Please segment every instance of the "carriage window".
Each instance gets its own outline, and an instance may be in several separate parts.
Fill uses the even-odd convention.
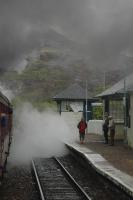
[[[124,123],[124,112],[123,101],[121,100],[111,100],[109,104],[109,110],[110,112],[109,113],[114,119],[116,123]]]

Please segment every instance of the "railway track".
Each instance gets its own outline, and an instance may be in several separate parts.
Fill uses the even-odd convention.
[[[118,188],[113,184],[98,174],[90,167],[90,169],[86,168],[79,163],[73,156],[69,155],[62,157],[58,158],[47,158],[43,159],[43,158],[32,161],[32,165],[34,169],[34,173],[36,177],[39,187],[41,198],[43,200],[61,200],[59,199],[66,200],[82,200],[86,199],[91,200],[100,200],[98,199],[107,200],[119,200],[117,199],[125,200],[129,200],[133,199],[126,194],[122,191],[122,190]]]
[[[73,200],[91,200],[91,199],[87,194],[79,185],[73,178],[69,173],[63,166],[60,161],[56,158],[50,158],[46,159],[38,159],[34,161],[32,161],[32,165],[34,170],[34,172],[40,193],[41,199],[44,200],[68,200],[68,199]]]

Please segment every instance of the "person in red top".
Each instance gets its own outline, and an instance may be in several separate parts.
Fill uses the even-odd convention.
[[[79,135],[80,143],[83,144],[85,137],[85,129],[87,128],[87,124],[84,119],[85,118],[81,118],[81,120],[78,124],[77,126],[79,130]]]

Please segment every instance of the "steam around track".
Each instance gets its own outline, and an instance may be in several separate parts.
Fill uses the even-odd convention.
[[[69,127],[60,115],[57,114],[52,111],[48,111],[40,113],[29,104],[28,103],[23,106],[15,111],[14,128],[12,148],[10,159],[13,162],[18,163],[30,161],[32,157],[48,157],[50,156],[64,154],[65,152],[65,148],[62,142],[63,141],[68,142],[72,141],[71,142],[76,140],[76,134],[73,134]]]

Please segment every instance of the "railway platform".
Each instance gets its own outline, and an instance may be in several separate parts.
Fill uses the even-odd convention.
[[[110,144],[104,144],[104,140],[102,135],[91,134],[87,134],[86,136],[86,140],[84,144],[82,144],[86,147],[99,154],[103,157],[116,168],[121,171],[128,174],[128,175],[133,176],[133,149],[124,144],[125,143],[121,140],[116,140],[114,146],[110,146]]]
[[[78,142],[75,144],[71,144],[70,147],[77,151],[85,157],[92,166],[94,168],[101,174],[103,175],[112,181],[117,185],[122,188],[125,192],[129,194],[133,197],[133,149],[130,148],[123,143],[123,141],[115,141],[115,146],[111,146],[106,144],[104,144],[104,140],[102,136],[101,135],[91,134],[86,134],[85,144],[81,144]]]

